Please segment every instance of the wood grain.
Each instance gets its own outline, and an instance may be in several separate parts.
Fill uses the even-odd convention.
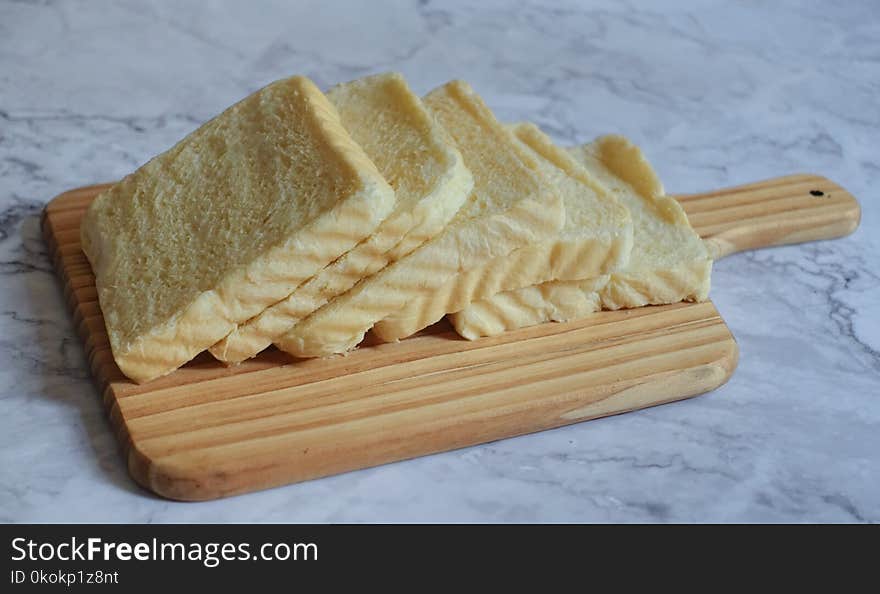
[[[162,496],[184,500],[201,500],[226,496],[503,438],[690,397],[713,389],[728,380],[737,363],[737,344],[711,302],[601,313],[579,322],[542,325],[472,342],[460,339],[444,321],[400,343],[383,344],[368,338],[362,347],[345,358],[295,360],[272,348],[242,365],[226,368],[205,353],[172,374],[141,386],[126,379],[113,362],[89,265],[80,249],[78,229],[85,208],[105,185],[76,189],[58,196],[44,209],[43,232],[94,375],[135,481]],[[844,235],[858,225],[859,206],[842,188],[821,177],[801,175],[680,198],[693,223],[719,256],[750,248]]]
[[[707,244],[715,259],[745,250],[841,237],[852,233],[859,225],[861,213],[859,205],[852,195],[840,186],[824,177],[806,174],[798,174],[711,192],[677,196],[691,223]]]

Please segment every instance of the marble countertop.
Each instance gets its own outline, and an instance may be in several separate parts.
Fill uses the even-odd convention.
[[[303,521],[880,522],[880,195],[880,9],[874,0],[809,6],[793,1],[760,4],[719,0],[662,3],[602,1],[590,3],[524,2],[262,2],[111,2],[10,0],[0,3],[0,502],[0,521],[196,521]],[[285,74],[305,73],[322,86],[389,69],[400,70],[421,93],[452,78],[468,79],[503,120],[532,119],[561,143],[577,143],[607,132],[621,132],[642,145],[672,193],[706,190],[797,172],[821,173],[848,188],[863,204],[862,227],[846,239],[738,254],[716,263],[711,296],[740,344],[740,365],[728,385],[696,399],[560,429],[214,502],[190,504],[161,500],[136,487],[126,473],[39,234],[39,213],[47,201],[65,189],[121,177],[245,94]]]

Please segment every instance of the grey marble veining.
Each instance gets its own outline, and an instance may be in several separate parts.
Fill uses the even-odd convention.
[[[114,2],[0,1],[0,370],[0,521],[319,521],[880,522],[880,196],[880,5],[871,0],[833,3],[696,1],[688,2],[350,2],[217,2]],[[740,254],[716,263],[712,297],[741,345],[740,366],[727,386],[697,399],[500,442],[215,502],[184,504],[154,498],[130,482],[91,381],[38,229],[42,205],[65,189],[121,177],[248,92],[284,75],[306,73],[323,86],[390,68],[401,71],[421,93],[456,76],[470,81],[503,120],[532,119],[561,143],[581,142],[605,132],[622,132],[643,146],[671,192],[700,191],[796,172],[822,173],[848,188],[863,204],[862,226],[847,239]]]

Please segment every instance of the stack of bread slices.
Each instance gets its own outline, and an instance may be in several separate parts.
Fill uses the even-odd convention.
[[[417,98],[401,75],[389,72],[342,84],[322,93],[308,78],[294,77],[275,82],[245,98],[98,196],[85,215],[81,231],[83,249],[95,273],[98,295],[115,361],[126,376],[140,383],[169,373],[205,350],[230,365],[246,360],[273,344],[296,357],[323,357],[355,349],[369,330],[385,341],[400,340],[447,316],[459,334],[471,340],[542,322],[575,320],[599,310],[707,299],[711,270],[710,256],[676,201],[666,196],[655,173],[638,148],[621,136],[604,136],[585,146],[560,148],[532,124],[503,125],[468,84],[456,80]]]

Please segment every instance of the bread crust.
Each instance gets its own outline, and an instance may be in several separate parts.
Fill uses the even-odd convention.
[[[395,312],[374,326],[373,332],[384,341],[391,342],[407,337],[440,320],[444,315],[460,311],[473,302],[487,299],[496,294],[553,280],[571,280],[595,277],[621,268],[628,262],[633,242],[633,226],[629,213],[611,193],[534,125],[522,123],[509,126],[519,147],[543,170],[549,183],[556,183],[558,193],[563,197],[567,213],[566,223],[556,238],[536,245],[526,246],[482,266],[459,273],[435,291],[412,300],[402,309]]]
[[[504,331],[552,321],[569,321],[585,317],[601,309],[619,309],[687,301],[705,301],[710,289],[712,261],[706,248],[691,227],[683,210],[676,200],[665,195],[658,177],[638,147],[622,136],[601,136],[593,143],[568,149],[576,159],[602,165],[609,175],[617,178],[616,184],[624,183],[632,199],[644,201],[644,213],[663,229],[676,229],[688,246],[671,243],[667,246],[670,261],[662,264],[652,263],[641,255],[651,240],[637,224],[635,231],[634,256],[629,265],[611,273],[581,280],[553,281],[499,293],[489,298],[477,301],[448,317],[457,332],[467,339],[496,335]]]

